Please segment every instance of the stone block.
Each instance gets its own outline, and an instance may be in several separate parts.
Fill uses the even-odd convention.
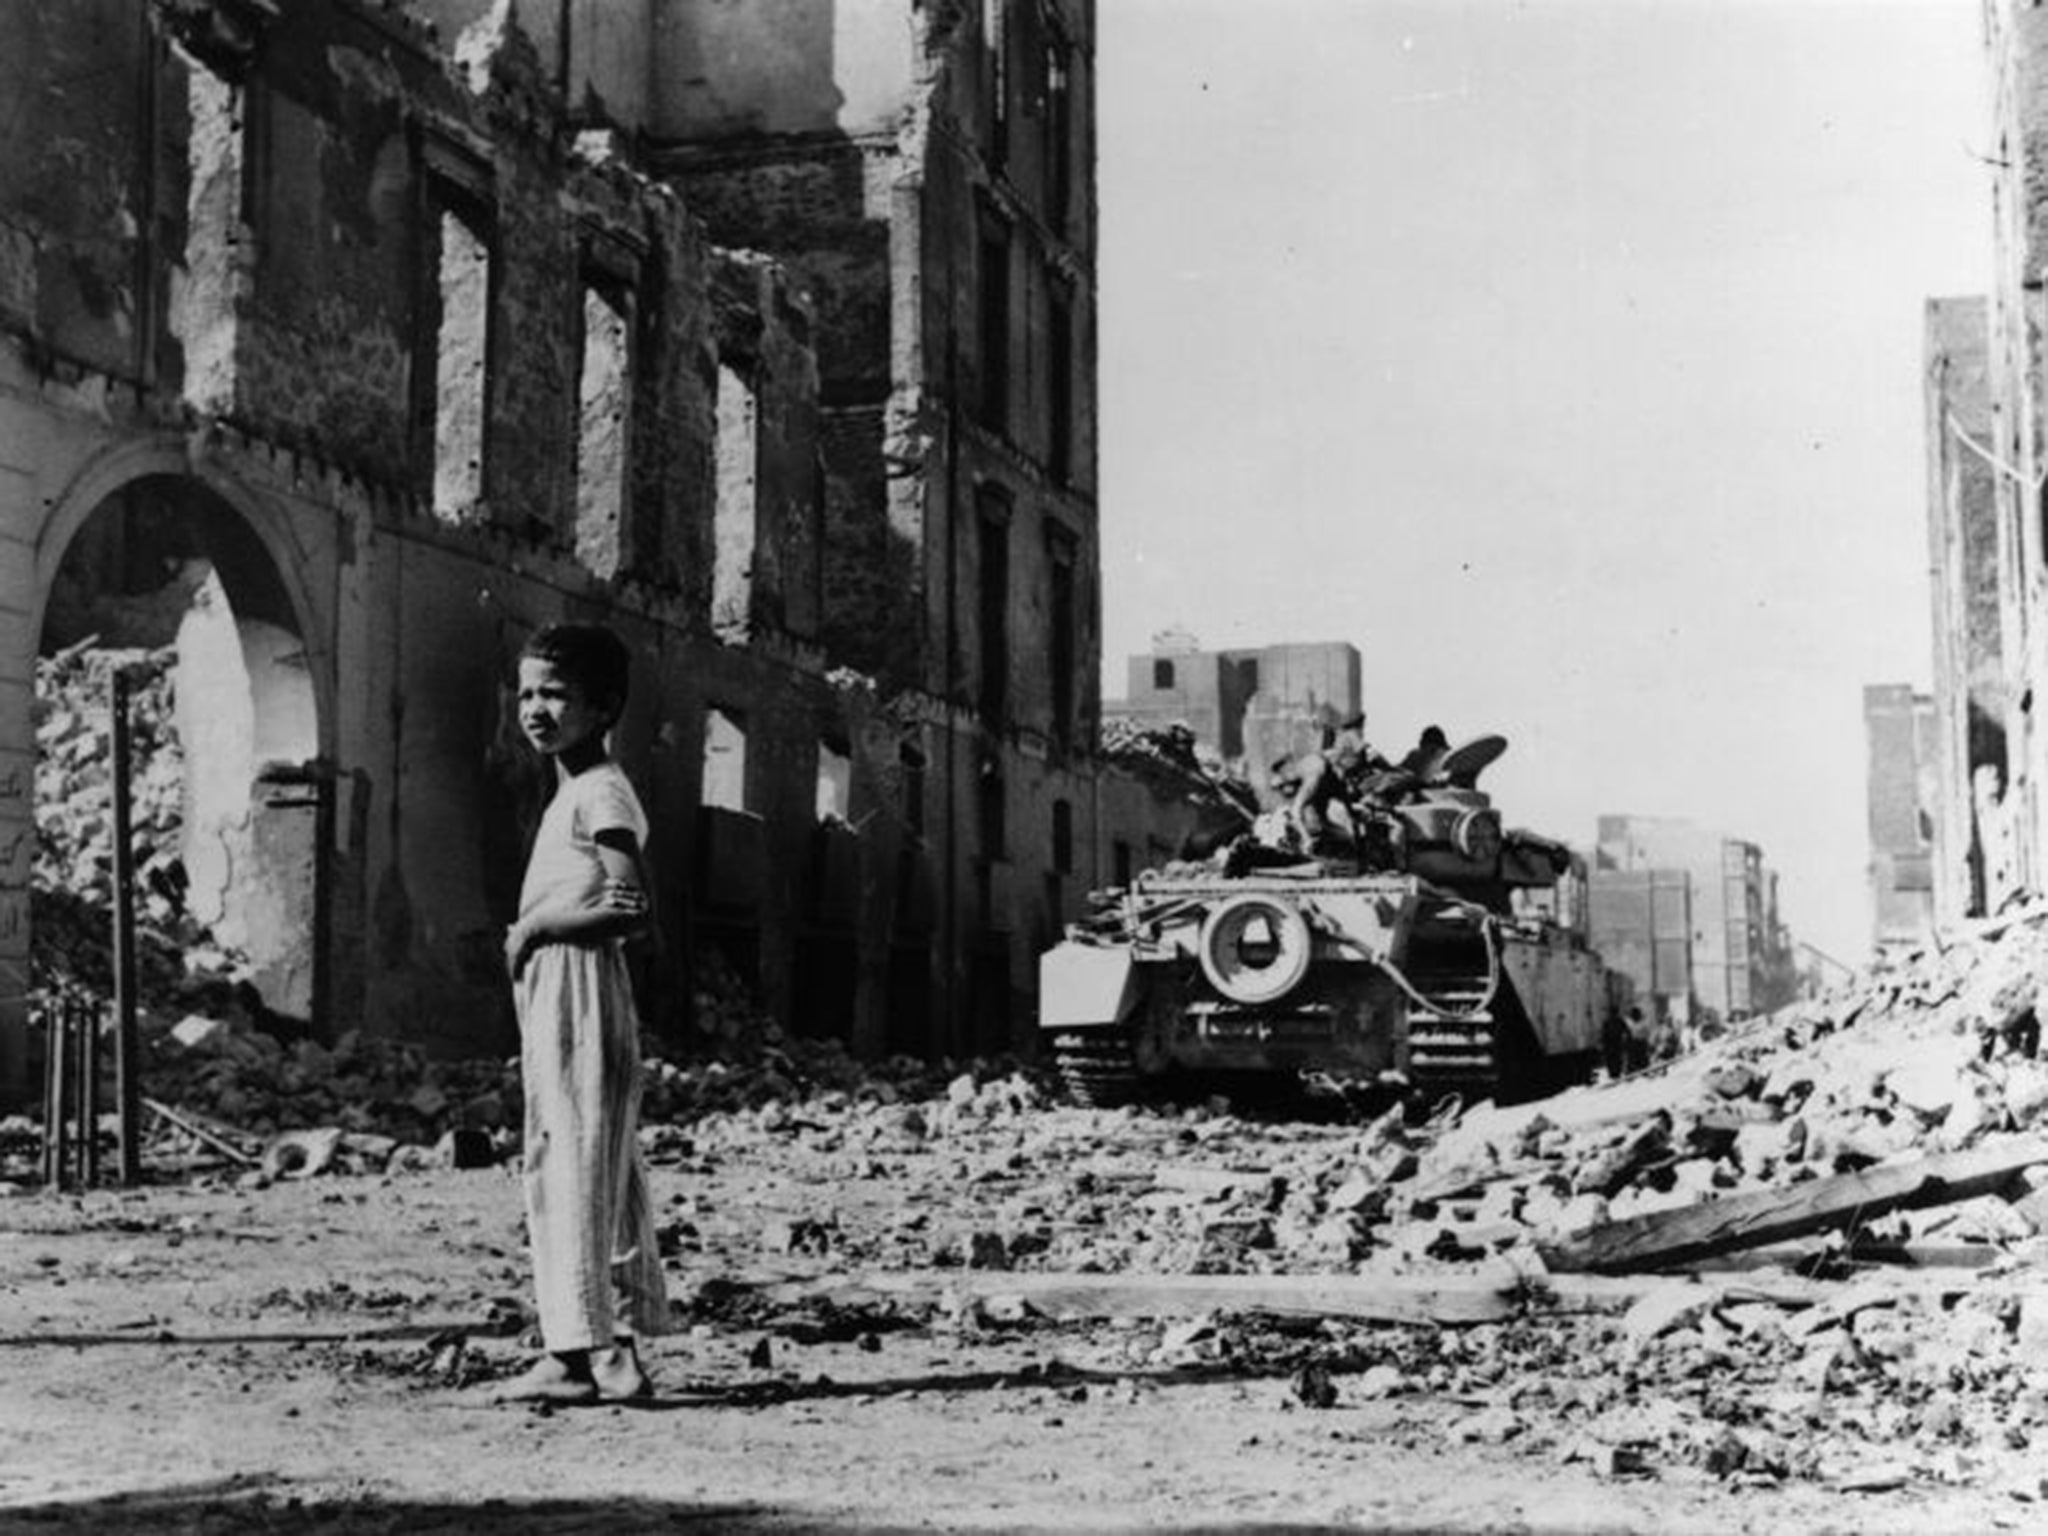
[[[181,1047],[190,1051],[218,1052],[226,1048],[233,1036],[232,1027],[225,1021],[196,1014],[190,1014],[179,1020],[170,1030],[170,1037]]]

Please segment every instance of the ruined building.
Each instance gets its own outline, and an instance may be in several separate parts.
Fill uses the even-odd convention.
[[[1989,445],[1994,435],[1988,368],[1988,308],[1982,297],[1932,299],[1926,306],[1925,418],[1928,445],[1929,569],[1933,616],[1932,837],[1930,880],[1933,921],[1940,926],[1987,912],[2014,889],[2008,810],[2002,803],[2007,776],[2005,679],[1997,470]]]
[[[1035,956],[1121,847],[1177,841],[1173,810],[1098,763],[1092,8],[1083,0],[931,5],[905,0],[572,0],[534,6],[439,0],[25,0],[0,12],[0,377],[0,1064],[19,1081],[29,972],[35,657],[76,642],[175,647],[187,762],[186,863],[277,1008],[321,1028],[403,1031],[451,1051],[506,1046],[499,941],[543,783],[516,737],[509,663],[532,628],[559,617],[604,618],[628,638],[638,671],[615,745],[649,805],[661,930],[657,1028],[681,1028],[691,976],[734,975],[787,1023],[871,1050],[982,1050],[1014,1043],[1027,1023]]]
[[[2048,866],[2043,787],[2048,781],[2048,734],[2039,717],[2048,700],[2048,580],[2047,442],[2043,438],[2044,326],[2041,273],[2048,262],[2048,201],[2043,192],[2048,150],[2048,13],[2030,0],[1983,0],[1992,115],[1986,161],[1991,170],[1993,261],[1988,302],[1945,298],[1928,306],[1926,388],[1935,645],[1932,696],[1937,723],[1933,895],[1940,921],[1991,911],[2017,891],[2039,889]]]

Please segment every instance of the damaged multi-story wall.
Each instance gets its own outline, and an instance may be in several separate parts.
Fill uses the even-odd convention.
[[[1996,455],[1989,446],[1995,432],[1988,374],[1989,307],[1981,296],[1929,299],[1926,308],[1925,412],[1928,447],[1929,566],[1933,616],[1934,767],[1931,887],[1934,922],[1940,927],[1989,912],[2017,888],[2004,800],[2007,778],[2005,677]]]
[[[365,0],[26,0],[1,14],[0,314],[0,1067],[20,1081],[31,934],[35,657],[81,640],[175,648],[187,770],[185,863],[195,890],[246,948],[269,1005],[329,1032],[359,1026],[414,1035],[444,1050],[503,1049],[509,1034],[498,942],[544,783],[510,716],[510,661],[533,628],[560,617],[605,619],[630,642],[637,677],[614,744],[648,802],[665,959],[656,1028],[679,1027],[691,972],[722,964],[788,1023],[878,1051],[1010,1045],[1032,954],[1106,866],[1112,842],[1180,813],[1098,770],[1091,752],[1098,628],[1093,507],[1092,262],[1062,261],[1065,343],[1031,280],[924,291],[952,214],[921,196],[991,68],[974,20],[897,6],[872,34],[827,3],[764,7],[787,26],[763,85],[855,104],[861,71],[898,83],[899,155],[840,164],[788,207],[835,229],[856,210],[870,225],[835,262],[732,226],[737,191],[681,174],[712,63],[743,56],[744,5],[381,5]],[[1002,345],[1008,430],[933,385]],[[1084,119],[1085,12],[1071,20],[1068,134]],[[1075,219],[1092,218],[1090,155],[1074,137],[1064,196]],[[935,366],[961,307],[985,351]],[[998,170],[989,201],[1030,226],[1011,179]]]
[[[1933,645],[1932,917],[1937,926],[1994,911],[2019,892],[2039,889],[2048,861],[2043,788],[2048,782],[2048,732],[2039,720],[2048,681],[2048,495],[2048,446],[2043,437],[2044,346],[2048,337],[2048,13],[2032,0],[1983,0],[1982,17],[1989,80],[1992,259],[1988,296],[1928,300],[1926,317],[1925,398]]]
[[[1989,405],[1982,435],[1946,430],[1929,441],[1936,462],[1959,446],[1977,455],[1991,473],[1994,533],[2004,783],[1976,776],[1968,787],[1979,828],[1990,832],[2002,866],[1986,886],[1987,902],[2019,890],[2039,889],[2048,861],[2048,828],[2043,825],[2043,787],[2048,778],[2048,736],[2038,716],[2048,702],[2048,625],[2043,483],[2048,471],[2048,448],[2043,439],[2044,341],[2048,341],[2048,141],[2048,12],[2027,0],[1984,0],[1983,18],[1991,87],[1990,166],[1993,251],[1986,347]],[[1937,687],[1951,696],[1965,686],[1952,659],[1937,656]],[[1942,610],[1937,592],[1937,622],[1954,635],[1964,616]],[[1966,790],[1953,782],[1942,791],[1951,803]],[[1950,847],[1943,856],[1952,867],[1961,851]],[[1952,806],[1941,819],[1952,821],[1962,813]]]
[[[1138,784],[1101,772],[1092,756],[1099,710],[1100,595],[1096,487],[1093,5],[1084,0],[988,0],[984,4],[618,1],[564,6],[554,39],[571,100],[601,103],[722,244],[772,256],[814,303],[823,469],[823,650],[899,707],[898,761],[853,767],[916,782],[919,804],[880,807],[917,843],[934,931],[896,943],[886,965],[902,980],[923,974],[931,949],[948,956],[931,999],[945,1044],[963,1050],[1006,1040],[1022,1025],[1036,959],[1094,882],[1123,865],[1122,847],[1174,847]]]

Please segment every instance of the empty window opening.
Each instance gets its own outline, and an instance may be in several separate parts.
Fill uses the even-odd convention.
[[[981,661],[979,697],[983,717],[997,723],[1007,715],[1010,666],[1009,641],[1009,532],[1007,504],[998,493],[984,490],[980,531],[981,555],[978,623]]]
[[[1051,301],[1048,320],[1049,340],[1048,379],[1049,397],[1049,467],[1057,484],[1070,485],[1073,480],[1074,349],[1072,304],[1063,295],[1055,294]]]
[[[1112,844],[1112,879],[1114,886],[1128,887],[1134,875],[1134,851],[1131,842],[1118,838]]]
[[[1071,75],[1071,47],[1065,40],[1056,36],[1048,43],[1046,61],[1047,221],[1056,232],[1068,228],[1072,210],[1074,144]]]
[[[1006,166],[1009,156],[1010,121],[1009,116],[1009,53],[1007,0],[983,0],[982,17],[984,39],[988,57],[986,119],[987,152],[992,166],[999,168]]]
[[[902,776],[902,819],[909,833],[921,837],[926,829],[925,795],[926,787],[926,761],[924,753],[917,747],[905,744],[899,748],[899,764]]]
[[[628,472],[627,442],[630,407],[630,305],[625,299],[614,300],[595,287],[586,287],[583,296],[583,342],[580,377],[576,488],[576,549],[580,562],[604,578],[618,575],[624,564],[624,525]]]
[[[847,743],[829,739],[821,740],[818,748],[815,815],[819,823],[847,825],[851,823],[851,795],[852,761]]]
[[[1155,658],[1153,662],[1153,686],[1155,690],[1171,690],[1176,686],[1175,677],[1175,666],[1172,660]]]
[[[1051,540],[1051,585],[1048,620],[1050,631],[1048,638],[1053,739],[1064,748],[1074,737],[1077,674],[1076,605],[1076,559],[1073,541],[1061,533]]]
[[[700,797],[702,805],[736,811],[746,811],[746,767],[747,745],[745,722],[743,715],[713,706],[706,714],[702,789]]]
[[[1006,858],[1006,827],[1007,819],[1006,788],[999,765],[991,758],[982,763],[977,800],[977,813],[980,848],[984,859],[992,862]]]
[[[979,330],[981,377],[980,416],[983,424],[998,432],[1007,431],[1009,394],[1010,270],[1010,246],[1005,232],[985,232],[980,243],[980,297]]]
[[[439,321],[436,342],[433,512],[444,521],[459,522],[472,517],[482,497],[487,370],[486,361],[490,292],[490,252],[479,230],[453,210],[443,210],[439,222]]]
[[[756,540],[759,448],[757,394],[749,378],[721,362],[718,372],[716,408],[716,476],[712,621],[715,632],[727,637],[743,637],[748,627]]]

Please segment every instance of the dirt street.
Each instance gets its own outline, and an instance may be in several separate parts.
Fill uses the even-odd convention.
[[[1161,1169],[1294,1165],[1342,1151],[1357,1127],[1246,1120],[1202,1111],[1109,1112],[955,1097],[917,1106],[826,1097],[723,1115],[649,1136],[679,1328],[650,1351],[659,1393],[650,1405],[547,1411],[480,1404],[479,1390],[522,1364],[526,1298],[517,1179],[508,1167],[240,1181],[233,1174],[59,1197],[21,1188],[0,1202],[1,1528],[33,1530],[501,1530],[1268,1529],[1972,1531],[2037,1528],[2047,1515],[2009,1468],[1948,1481],[1867,1461],[1858,1477],[1805,1477],[1660,1453],[1653,1432],[1632,1456],[1603,1451],[1578,1432],[1604,1407],[1655,1420],[1659,1406],[1600,1365],[1618,1319],[1534,1316],[1462,1327],[1281,1316],[1162,1303],[1165,1314],[1062,1320],[1002,1291],[1035,1263],[1111,1270],[1143,1251],[1157,1270],[1202,1271],[1161,1247],[1199,1179],[1157,1180]]]

